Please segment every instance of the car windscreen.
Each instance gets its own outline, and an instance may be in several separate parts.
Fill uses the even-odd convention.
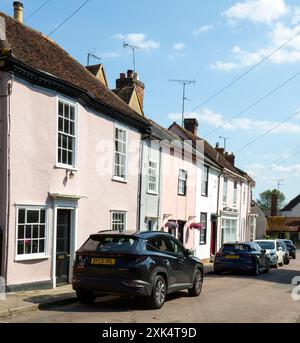
[[[288,247],[292,247],[293,245],[294,244],[290,241],[284,241],[285,243]]]
[[[230,252],[234,251],[237,252],[250,251],[250,246],[246,244],[227,244],[223,246],[222,251],[225,252]]]
[[[270,250],[275,249],[275,245],[273,241],[256,241],[257,244],[263,249]]]
[[[136,237],[123,235],[92,235],[83,245],[77,252],[84,253],[90,252],[93,253],[124,253],[132,251],[136,247],[138,240]]]

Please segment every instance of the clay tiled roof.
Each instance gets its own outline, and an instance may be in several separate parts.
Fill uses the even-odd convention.
[[[125,103],[129,105],[132,95],[134,91],[134,86],[129,86],[122,88],[114,89],[113,92],[121,98]]]
[[[4,17],[6,22],[6,32],[7,38],[12,50],[12,57],[16,60],[36,70],[44,72],[53,76],[92,95],[96,100],[112,109],[147,125],[148,121],[133,110],[123,101],[98,80],[82,65],[57,44],[53,41],[41,33],[29,27],[19,23],[10,17],[0,12],[0,16]]]
[[[180,130],[194,142],[200,140],[204,141],[204,154],[213,161],[222,167],[227,169],[241,176],[246,177],[249,181],[254,182],[250,176],[245,172],[238,168],[234,166],[225,158],[223,154],[220,153],[214,148],[205,140],[194,134],[184,128],[180,126],[175,122],[171,125],[170,130],[173,126]]]

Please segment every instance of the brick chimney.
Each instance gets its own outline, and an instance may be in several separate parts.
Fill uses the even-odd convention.
[[[19,22],[22,23],[23,23],[23,3],[20,1],[15,1],[13,2],[14,14],[14,19]]]
[[[273,190],[271,200],[271,216],[277,216],[278,199],[278,194],[276,190]]]
[[[227,161],[232,165],[234,166],[235,164],[235,155],[232,153],[230,154],[227,152],[226,151],[224,156]]]
[[[224,155],[224,151],[225,151],[223,147],[222,149],[219,145],[219,143],[216,143],[215,151],[216,149],[217,151],[218,152],[222,155]]]
[[[184,128],[188,131],[192,133],[193,135],[197,135],[197,131],[199,124],[196,118],[188,118],[184,119]]]
[[[145,87],[144,83],[139,80],[139,74],[134,72],[133,70],[127,70],[127,75],[124,73],[120,73],[120,78],[116,80],[116,89],[121,89],[125,87],[129,87],[134,86],[141,105],[143,108],[144,92]]]

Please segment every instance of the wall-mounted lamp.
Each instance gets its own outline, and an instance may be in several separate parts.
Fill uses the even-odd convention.
[[[73,170],[66,170],[66,178],[69,179],[67,178],[72,179],[73,179],[75,175]]]

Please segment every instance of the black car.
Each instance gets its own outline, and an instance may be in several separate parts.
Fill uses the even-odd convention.
[[[89,238],[77,252],[73,272],[72,285],[77,294],[78,300],[84,303],[90,303],[94,301],[98,294],[124,294],[144,297],[151,308],[162,308],[167,294],[175,291],[187,289],[190,296],[199,296],[202,290],[203,276],[203,266],[199,259],[193,256],[189,250],[185,249],[181,243],[171,235],[163,232],[153,231],[138,232],[130,231],[122,233],[115,231],[103,231],[89,236]]]
[[[290,240],[284,240],[285,243],[287,247],[289,252],[289,256],[294,259],[296,259],[296,248],[292,241]]]
[[[269,272],[270,270],[270,259],[265,250],[260,248],[260,247],[256,242],[252,242],[240,243],[225,243],[218,252],[215,257],[214,264],[214,270],[216,274],[220,274],[225,271],[244,271],[251,272],[253,275],[258,276],[260,271]]]

